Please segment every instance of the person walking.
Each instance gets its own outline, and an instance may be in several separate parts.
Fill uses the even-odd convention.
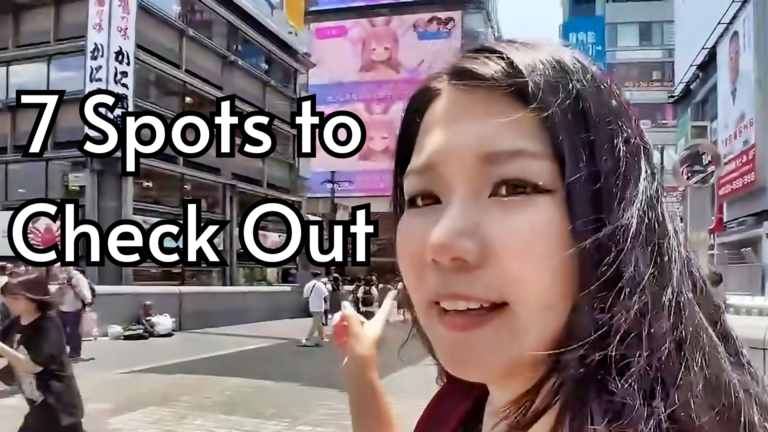
[[[81,325],[85,308],[91,304],[92,298],[89,285],[87,280],[82,274],[70,267],[63,267],[62,272],[63,280],[56,291],[55,297],[59,308],[59,315],[65,335],[67,345],[69,349],[69,358],[74,362],[78,362],[82,360],[82,344]]]
[[[0,295],[0,325],[4,324],[12,318],[12,314],[10,310],[3,300]],[[5,284],[8,280],[8,265],[4,263],[0,263],[0,287]]]
[[[0,370],[0,381],[7,385],[17,384],[29,407],[29,409],[18,432],[83,432],[84,409],[81,395],[74,376],[71,363],[67,358],[67,347],[61,322],[54,316],[55,305],[49,288],[47,276],[33,273],[11,278],[0,288],[0,293],[15,317],[0,327],[0,355],[8,360],[8,365]]]
[[[372,319],[378,309],[377,307],[378,297],[378,291],[376,287],[376,283],[375,276],[365,276],[362,284],[358,289],[357,297],[359,300],[359,310],[361,315],[366,319]]]
[[[312,319],[312,323],[306,338],[304,338],[299,346],[308,347],[320,346],[325,338],[324,337],[323,319],[326,306],[326,298],[328,295],[328,291],[321,279],[322,272],[314,270],[310,273],[314,278],[304,287],[304,298],[308,300],[308,304]]]

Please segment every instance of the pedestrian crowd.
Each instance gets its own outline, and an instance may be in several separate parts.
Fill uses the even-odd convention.
[[[341,312],[343,302],[349,302],[356,312],[366,319],[372,319],[380,309],[389,291],[397,290],[396,301],[399,319],[405,319],[405,305],[407,300],[401,279],[397,277],[380,278],[374,273],[369,274],[362,277],[342,277],[335,273],[326,278],[322,278],[322,272],[316,270],[311,272],[313,278],[304,286],[304,298],[307,300],[309,311],[313,318],[311,326],[306,338],[302,340],[300,346],[314,347],[321,346],[323,342],[328,342],[331,329],[331,320],[334,315]]]

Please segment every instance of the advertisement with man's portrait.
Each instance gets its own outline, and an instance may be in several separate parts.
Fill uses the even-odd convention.
[[[724,158],[725,166],[723,173],[718,183],[718,195],[724,198],[738,191],[749,189],[755,182],[755,86],[754,63],[755,58],[753,20],[753,7],[751,2],[737,15],[732,25],[726,30],[717,48],[718,74],[718,148]]]

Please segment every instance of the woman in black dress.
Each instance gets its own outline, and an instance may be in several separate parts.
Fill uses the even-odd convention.
[[[0,355],[8,360],[9,365],[0,370],[0,381],[8,385],[17,384],[30,407],[18,432],[82,432],[84,411],[81,397],[68,356],[64,333],[59,320],[51,313],[55,310],[46,276],[32,273],[27,275],[13,276],[0,288],[0,293],[14,316],[0,328]]]

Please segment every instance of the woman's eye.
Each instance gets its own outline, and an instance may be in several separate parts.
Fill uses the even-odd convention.
[[[525,195],[546,193],[550,191],[538,184],[522,180],[503,180],[495,183],[489,197],[493,197],[506,198]]]
[[[411,209],[426,207],[427,206],[439,204],[440,202],[439,198],[433,194],[420,194],[407,199],[406,204],[407,204],[406,208]]]

